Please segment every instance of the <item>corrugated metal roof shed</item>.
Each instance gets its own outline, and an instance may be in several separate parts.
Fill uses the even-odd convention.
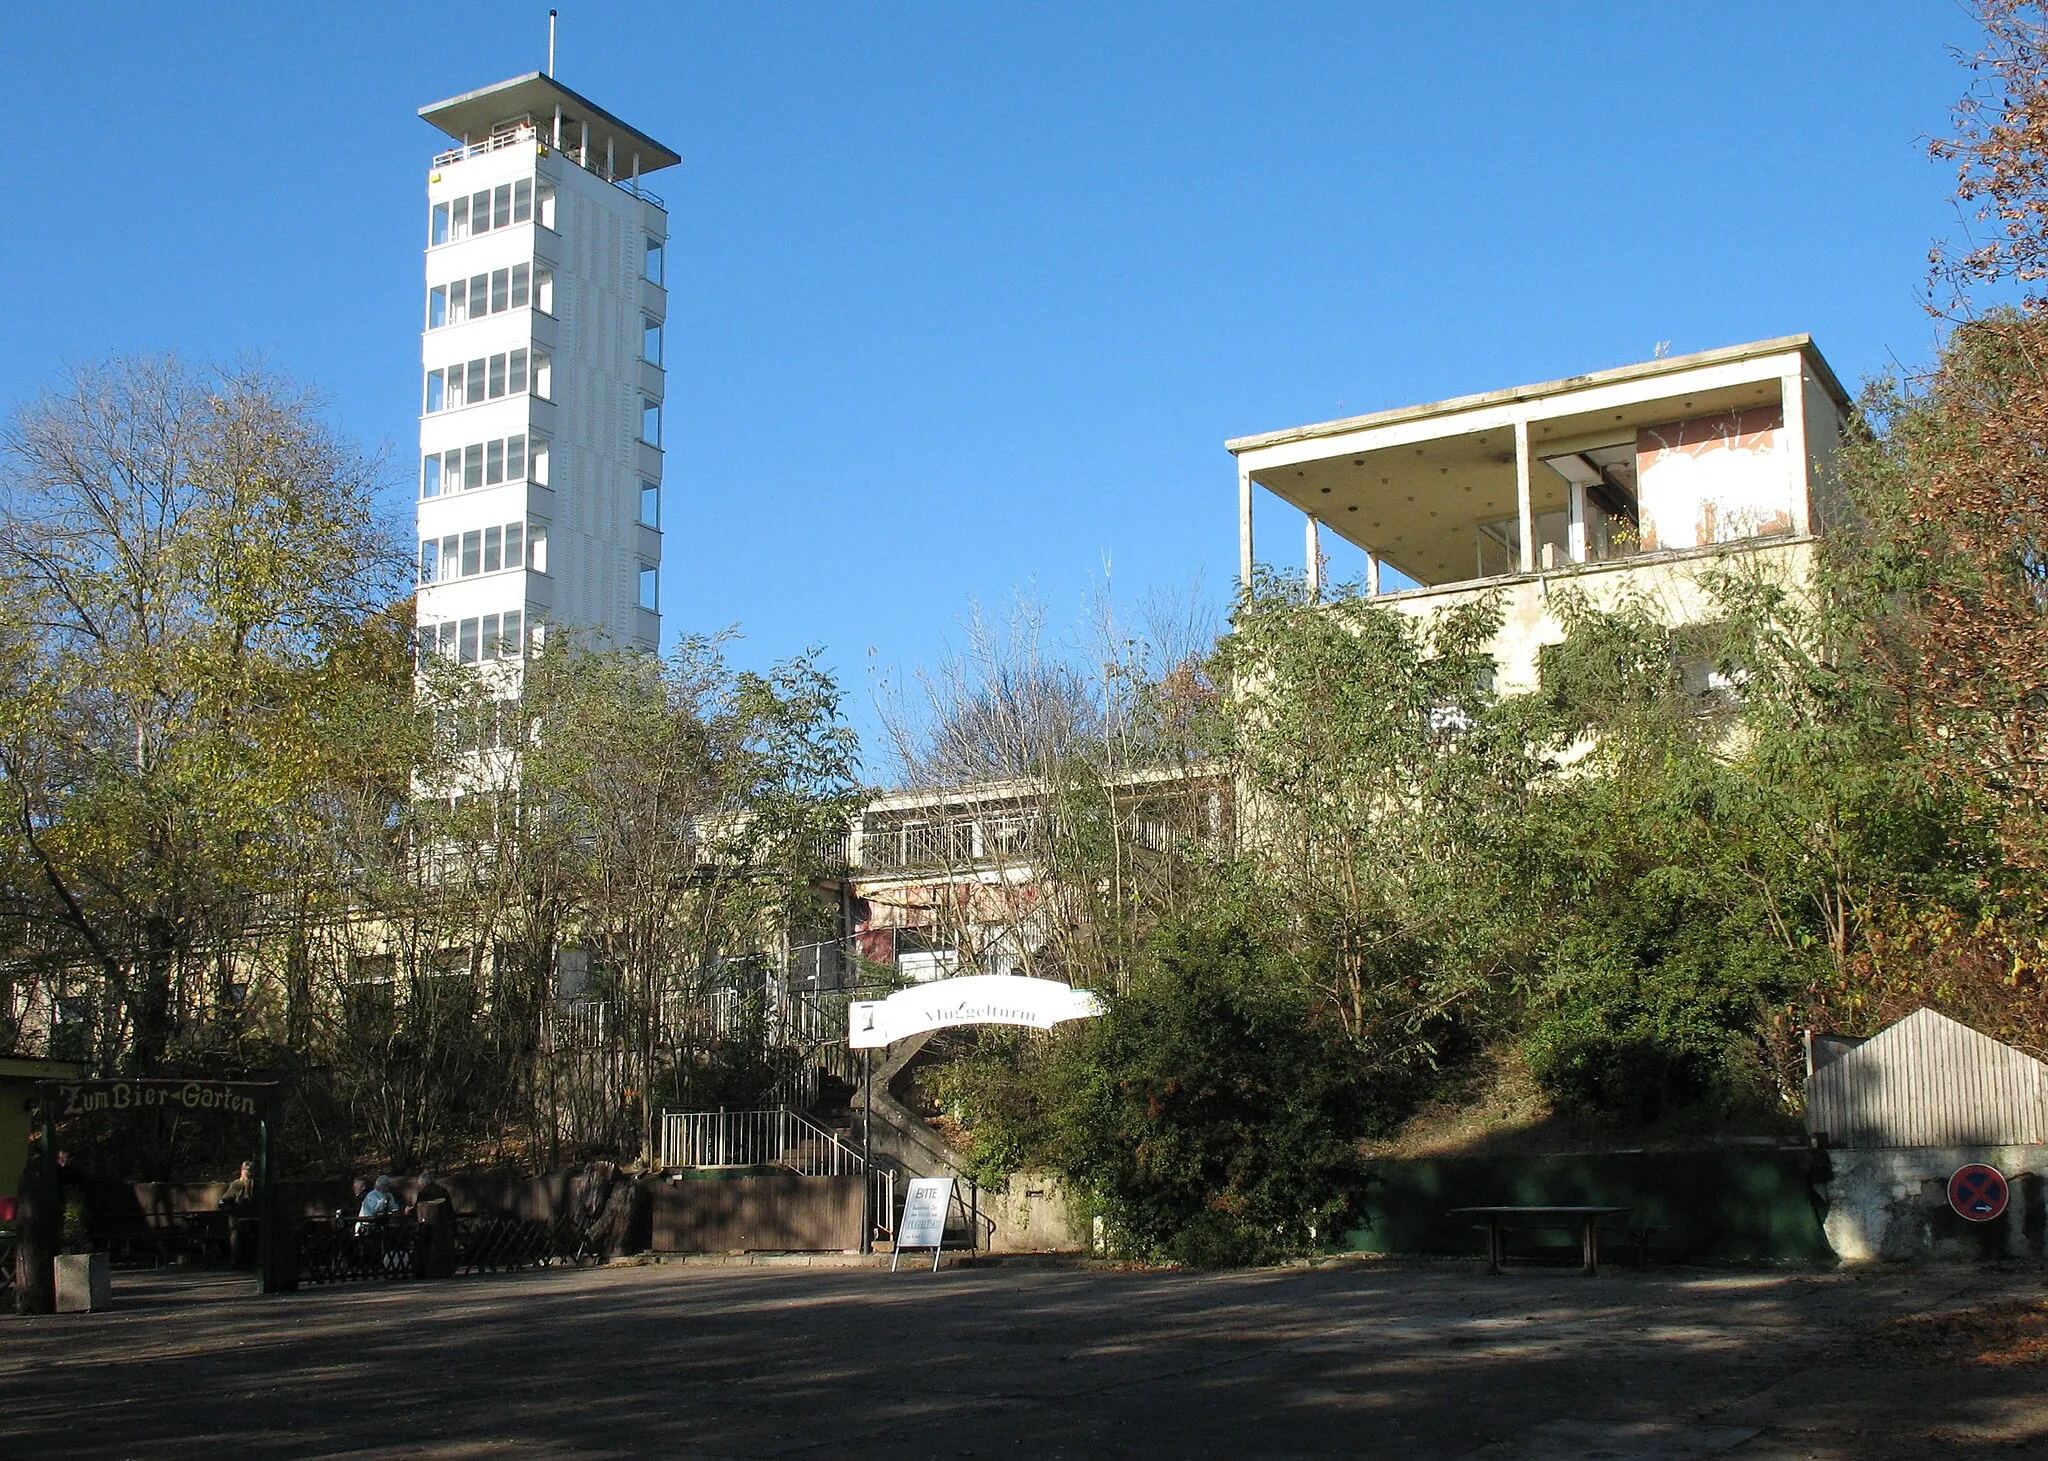
[[[2010,1145],[2048,1142],[2048,1065],[1924,1007],[1823,1067],[1806,1081],[1806,1126],[1839,1147]]]

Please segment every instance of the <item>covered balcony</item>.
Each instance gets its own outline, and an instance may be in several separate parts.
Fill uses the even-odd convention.
[[[1728,545],[1810,537],[1850,400],[1808,337],[1794,336],[1229,441],[1238,466],[1241,577],[1249,583],[1255,561],[1254,508],[1274,497],[1300,512],[1305,522],[1304,562],[1310,593],[1322,592],[1327,532],[1363,551],[1365,592],[1377,595],[1470,589],[1488,583],[1725,551]]]

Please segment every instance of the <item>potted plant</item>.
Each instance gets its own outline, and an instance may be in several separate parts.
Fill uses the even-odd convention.
[[[94,1251],[83,1194],[74,1190],[65,1196],[59,1255],[54,1260],[57,1312],[92,1312],[110,1307],[111,1269],[109,1252]]]

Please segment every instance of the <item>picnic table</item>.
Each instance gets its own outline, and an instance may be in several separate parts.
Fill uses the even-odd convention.
[[[1589,1276],[1598,1272],[1598,1224],[1604,1218],[1628,1214],[1632,1208],[1599,1206],[1536,1206],[1503,1205],[1462,1207],[1450,1210],[1450,1215],[1470,1215],[1482,1217],[1486,1222],[1488,1273],[1499,1274],[1505,1257],[1503,1235],[1518,1228],[1579,1229],[1581,1234],[1582,1273]]]

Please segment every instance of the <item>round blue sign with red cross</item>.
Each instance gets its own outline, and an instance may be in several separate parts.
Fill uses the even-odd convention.
[[[2008,1184],[2003,1174],[1989,1165],[1972,1163],[1957,1169],[1949,1180],[1947,1188],[1948,1200],[1954,1211],[1967,1220],[1979,1222],[1993,1221],[2005,1212],[2009,1197]]]

